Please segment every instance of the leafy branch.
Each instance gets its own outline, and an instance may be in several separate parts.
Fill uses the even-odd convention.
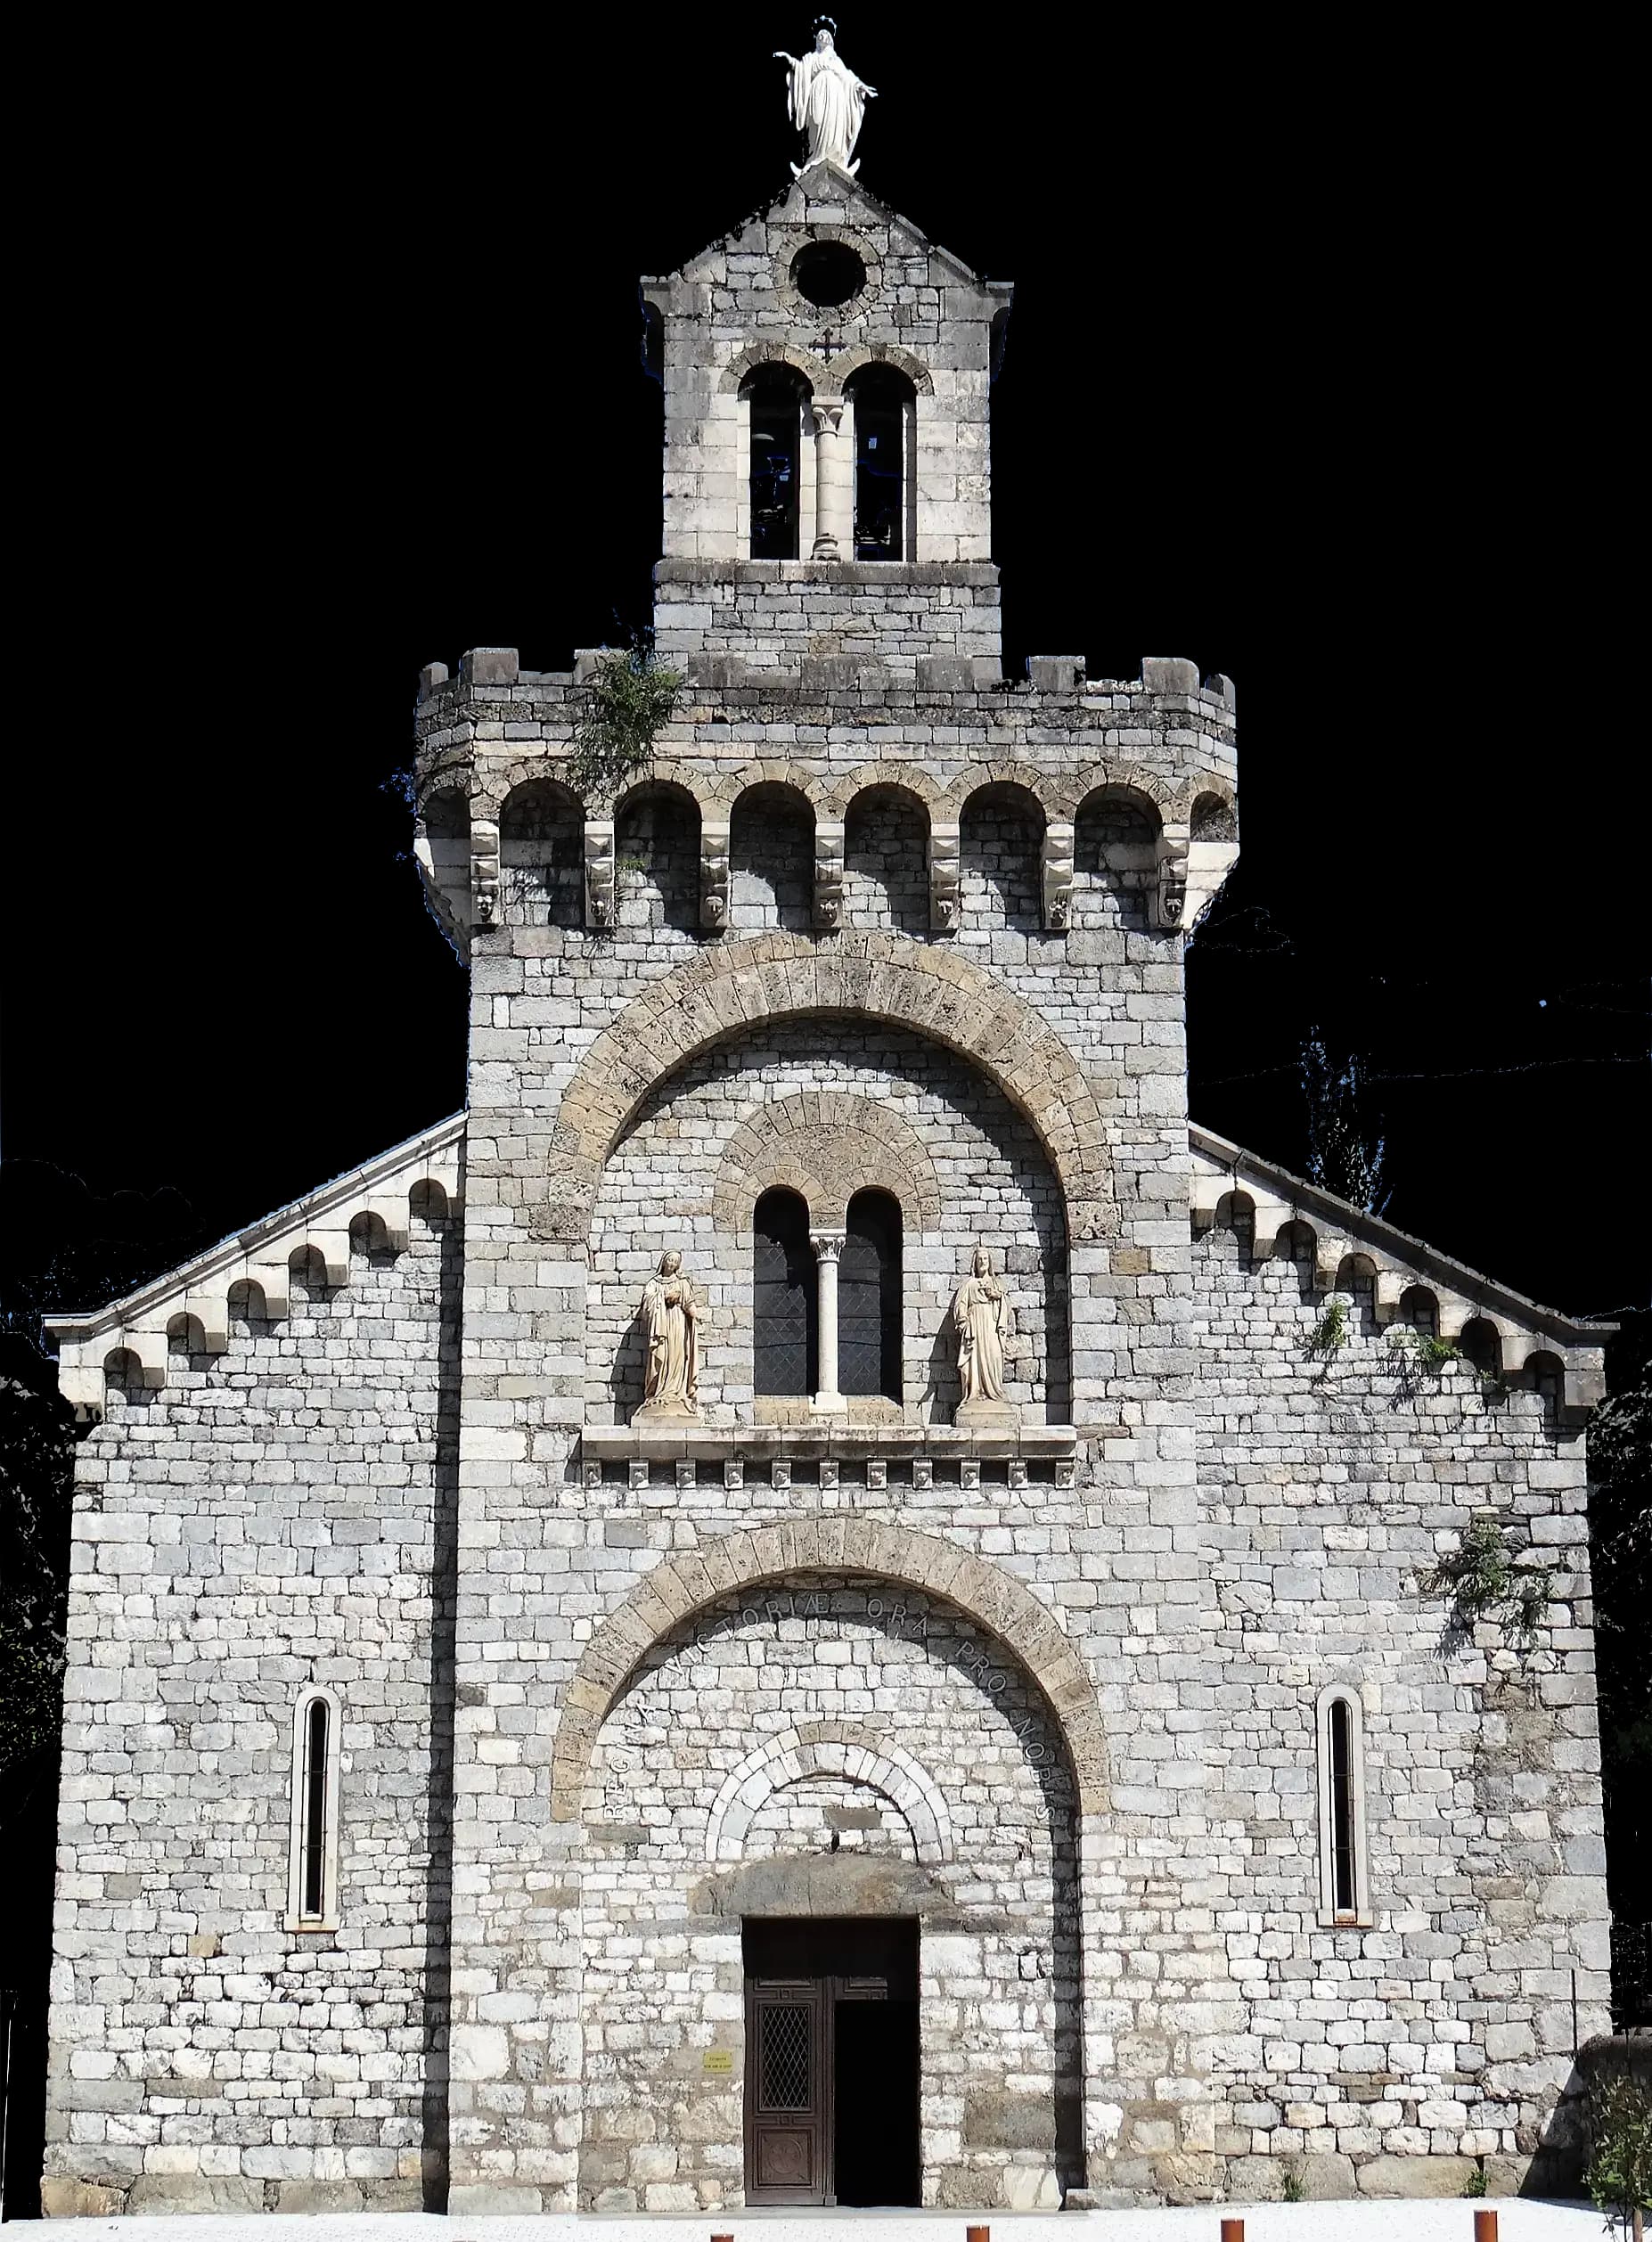
[[[1533,1642],[1553,1590],[1553,1569],[1548,1565],[1518,1565],[1502,1530],[1489,1516],[1473,1519],[1461,1536],[1458,1550],[1442,1557],[1419,1583],[1429,1592],[1447,1596],[1456,1628],[1467,1635],[1481,1619],[1501,1615],[1508,1632],[1525,1649]]]
[[[574,734],[574,747],[565,767],[569,786],[585,801],[610,798],[626,779],[649,760],[658,732],[674,716],[683,682],[681,674],[658,660],[650,634],[642,634],[625,649],[605,651],[599,658]]]

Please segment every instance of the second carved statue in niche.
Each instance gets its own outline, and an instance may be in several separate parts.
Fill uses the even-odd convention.
[[[638,1420],[698,1418],[698,1332],[700,1307],[691,1282],[683,1272],[681,1253],[670,1249],[660,1256],[656,1273],[645,1289],[642,1305],[646,1353],[643,1403],[636,1413]]]
[[[1016,1412],[1005,1397],[1003,1331],[1006,1305],[1005,1286],[993,1270],[991,1256],[985,1247],[977,1247],[970,1273],[956,1289],[952,1306],[952,1320],[957,1344],[961,1398],[954,1421],[960,1425],[1000,1426],[1014,1422]]]

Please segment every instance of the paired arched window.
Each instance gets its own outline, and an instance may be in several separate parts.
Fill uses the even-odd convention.
[[[889,1191],[868,1189],[856,1193],[849,1203],[843,1231],[811,1232],[808,1207],[799,1193],[775,1187],[759,1197],[754,1215],[753,1317],[754,1392],[759,1395],[813,1396],[822,1392],[820,1330],[822,1297],[836,1319],[836,1395],[902,1398],[902,1220],[899,1204]],[[822,1263],[828,1264],[831,1282],[822,1282]],[[828,1346],[826,1377],[832,1377]]]
[[[1366,1836],[1361,1700],[1353,1689],[1337,1683],[1321,1691],[1316,1708],[1320,1837],[1320,1921],[1326,1926],[1361,1926],[1370,1921]]]
[[[328,1689],[312,1685],[300,1694],[294,1713],[290,1799],[288,1930],[325,1931],[338,1928],[339,1751],[340,1707],[338,1698]]]

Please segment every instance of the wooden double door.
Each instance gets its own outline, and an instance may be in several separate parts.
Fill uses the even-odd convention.
[[[747,2037],[745,2156],[747,2200],[752,2204],[916,2205],[920,2182],[917,1924],[914,1919],[748,1919],[744,1927]]]

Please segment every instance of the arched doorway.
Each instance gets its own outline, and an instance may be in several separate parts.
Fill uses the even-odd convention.
[[[784,1572],[703,1604],[659,1635],[616,1692],[598,1726],[582,1792],[586,1886],[582,2024],[587,2049],[609,2050],[582,2160],[581,2202],[614,2209],[665,2161],[696,2190],[738,2168],[724,2202],[970,2202],[1054,2208],[1081,2171],[1077,1773],[1044,1688],[1006,1641],[953,1598],[842,1566]],[[649,2154],[633,2152],[637,2110],[648,2111]],[[617,2128],[605,2115],[609,2086],[631,2115]]]

